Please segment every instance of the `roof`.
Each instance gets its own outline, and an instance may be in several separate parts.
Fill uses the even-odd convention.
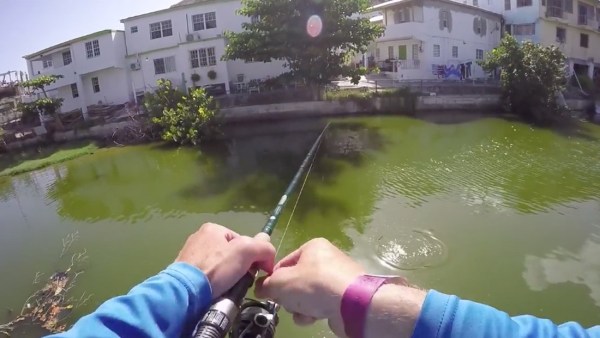
[[[120,20],[121,23],[135,19],[151,16],[153,15],[165,13],[183,8],[192,7],[203,4],[215,3],[231,1],[240,1],[238,0],[183,0],[175,4],[170,7],[163,9],[134,16],[125,18]]]
[[[23,58],[28,59],[33,58],[60,48],[67,47],[74,43],[92,38],[98,36],[108,34],[114,32],[124,32],[121,30],[116,30],[106,29],[72,39],[52,46],[36,52],[23,56]]]
[[[448,0],[435,0],[438,2],[443,2],[449,4],[453,4],[460,7],[472,9],[500,17],[503,16],[499,13],[493,12],[479,7],[466,4],[458,1]],[[377,10],[392,7],[399,4],[412,2],[416,0],[391,0],[373,6],[368,9],[371,10]]]

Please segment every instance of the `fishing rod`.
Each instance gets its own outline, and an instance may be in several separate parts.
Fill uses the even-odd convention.
[[[231,338],[273,338],[279,320],[278,315],[279,305],[272,301],[260,301],[244,298],[247,292],[254,282],[256,271],[249,271],[229,290],[222,296],[214,302],[208,311],[198,323],[193,338],[225,338],[228,332]],[[268,241],[289,198],[296,188],[307,168],[311,167],[326,130],[329,126],[329,122],[321,132],[313,144],[287,188],[268,218],[261,231],[257,237]]]

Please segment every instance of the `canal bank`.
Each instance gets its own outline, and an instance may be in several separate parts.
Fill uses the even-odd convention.
[[[488,115],[498,115],[501,109],[500,104],[500,96],[496,94],[458,95],[437,95],[419,96],[411,94],[396,96],[375,97],[367,99],[351,99],[328,101],[315,101],[280,103],[232,107],[221,109],[220,113],[224,123],[233,123],[287,119],[347,116],[382,115],[404,115],[413,116],[435,112],[441,114],[452,114],[458,112],[462,114],[471,114],[475,116]],[[52,142],[68,142],[76,140],[93,139],[109,141],[117,132],[128,129],[135,128],[140,122],[133,119],[128,119],[124,121],[110,123],[74,130],[54,132],[52,136]],[[11,150],[40,145],[49,142],[46,135],[35,135],[24,140],[13,141],[7,144],[6,149]],[[567,100],[568,106],[576,113],[581,113],[589,102],[585,100]]]

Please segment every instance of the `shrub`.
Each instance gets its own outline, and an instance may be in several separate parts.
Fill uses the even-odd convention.
[[[183,145],[188,144],[197,145],[206,140],[214,137],[218,130],[218,122],[216,117],[217,109],[212,97],[207,95],[203,88],[195,88],[187,95],[182,95],[177,103],[173,107],[170,102],[159,102],[159,106],[164,107],[164,109],[160,115],[152,118],[152,122],[160,127],[160,136],[165,141]]]
[[[216,79],[217,75],[217,73],[213,70],[209,70],[207,74],[208,78],[212,80]]]
[[[158,87],[154,93],[146,93],[144,99],[144,106],[150,117],[160,117],[166,109],[174,109],[182,99],[185,93],[175,88],[170,80],[160,79],[156,82]]]
[[[194,72],[191,76],[191,78],[192,82],[196,82],[200,81],[201,78],[199,74],[195,73]]]
[[[564,70],[565,56],[556,46],[544,46],[530,42],[519,43],[514,37],[507,35],[501,42],[499,46],[488,53],[486,59],[477,63],[487,72],[492,72],[497,69],[501,69],[502,98],[505,109],[509,112],[521,115],[527,118],[531,118],[539,122],[550,122],[565,110],[556,100],[556,95],[565,89],[565,75]]]

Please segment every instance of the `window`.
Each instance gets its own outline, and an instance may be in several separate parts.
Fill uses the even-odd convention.
[[[517,7],[521,7],[532,6],[532,0],[517,0]]]
[[[513,34],[516,36],[531,35],[535,35],[535,24],[531,23],[533,24],[525,24],[513,25]]]
[[[380,48],[376,48],[375,53],[375,55],[376,59],[380,59]]]
[[[78,84],[74,83],[70,85],[71,90],[73,99],[74,98],[78,98],[79,96],[77,85]],[[99,89],[98,90],[99,92]]]
[[[441,56],[441,52],[440,45],[438,44],[434,44],[433,47],[433,56],[435,57],[439,57]]]
[[[43,62],[43,67],[44,69],[49,68],[51,68],[53,64],[52,61],[52,59],[45,59],[41,62]]]
[[[156,23],[154,23],[150,24],[150,29],[151,39],[155,39],[170,36],[172,36],[173,33],[171,20],[165,20],[167,21],[163,21]]]
[[[91,80],[94,94],[100,92],[100,87],[98,77],[92,77]]]
[[[512,35],[512,25],[510,24],[506,24],[505,26],[505,30],[507,34]]]
[[[556,30],[556,41],[560,43],[565,43],[566,41],[566,30],[565,28],[557,27]]]
[[[511,0],[505,0],[505,10],[510,10],[511,8]]]
[[[458,58],[458,46],[452,46],[452,57],[454,58]]]
[[[419,45],[417,44],[413,44],[412,47],[412,59],[414,60],[418,60],[419,58]]]
[[[194,68],[212,66],[216,65],[216,56],[214,46],[209,48],[201,48],[197,50],[193,50],[190,52],[191,62],[191,67]]]
[[[130,28],[130,32],[133,34],[138,32],[138,28],[137,26],[133,26]]]
[[[476,49],[476,59],[479,60],[483,60],[484,56],[484,51],[481,49]]]
[[[579,2],[578,11],[578,24],[581,25],[585,25],[592,24],[592,23],[594,19],[595,11],[593,7],[589,5]]]
[[[448,11],[442,10],[440,12],[440,17],[443,29],[448,27],[448,20],[450,15]]]
[[[389,46],[388,49],[388,58],[390,59],[394,59],[394,50],[393,46]]]
[[[564,7],[564,11],[569,13],[573,13],[573,0],[563,0]]]
[[[169,57],[154,59],[154,61],[155,75],[168,73],[177,71],[176,70],[175,59],[174,55]]]
[[[479,7],[478,6],[478,0],[473,0],[473,6]]]
[[[85,43],[87,58],[92,58],[100,55],[100,51],[99,42],[98,40],[94,40]]]
[[[410,15],[409,8],[402,8],[404,9],[400,9],[395,12],[394,13],[394,23],[396,24],[404,22],[410,21]]]
[[[584,33],[580,34],[580,46],[586,48],[588,48],[589,37],[588,34],[582,34]]]
[[[193,30],[196,31],[208,29],[215,28],[217,27],[216,20],[216,12],[210,12],[208,13],[198,14],[192,16]],[[251,18],[252,22],[254,23],[254,17]],[[258,20],[258,16],[257,18],[256,20]]]
[[[72,63],[72,56],[70,51],[67,51],[62,53],[63,63],[65,66],[71,63]]]
[[[209,47],[211,48],[207,48],[208,60],[209,65],[212,66],[216,65],[216,61],[215,48],[213,47]]]
[[[255,15],[251,16],[251,23],[254,24],[259,22],[260,20],[260,16],[258,15]]]

